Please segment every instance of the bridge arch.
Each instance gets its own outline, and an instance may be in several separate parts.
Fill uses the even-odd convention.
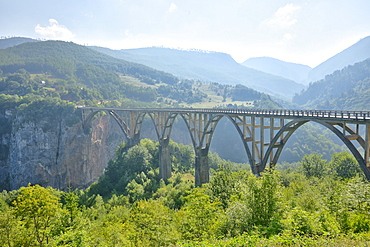
[[[244,120],[240,118],[242,117],[238,117],[234,118],[228,115],[225,117],[233,124],[239,135],[241,139],[244,146],[245,152],[246,150],[248,160],[252,171],[255,174],[259,173],[258,172],[256,165],[255,166],[256,163],[252,156],[252,154],[247,141],[249,139],[247,138],[252,136],[252,132],[249,127],[245,126],[242,130],[239,126],[238,121],[241,122]],[[252,145],[254,145],[253,142]]]
[[[335,124],[345,129],[341,131],[338,128],[334,127],[334,124],[322,120],[316,119],[311,119],[299,118],[291,121],[284,125],[277,133],[271,141],[269,146],[267,150],[261,165],[262,170],[265,170],[270,154],[273,158],[270,161],[270,165],[275,165],[285,145],[293,133],[300,127],[304,124],[308,122],[315,122],[325,127],[334,133],[346,146],[351,152],[354,156],[368,180],[370,180],[370,173],[366,165],[366,161],[360,153],[352,142],[345,136],[344,132],[348,131],[347,132],[351,134],[355,133],[352,129],[345,125],[339,123]],[[356,140],[365,150],[365,142],[363,138],[359,136]],[[273,150],[274,148],[278,148],[274,154]],[[288,133],[284,135],[285,132],[289,132]]]
[[[168,144],[175,119],[180,115],[183,119],[190,135],[196,155],[195,168],[196,185],[208,182],[209,178],[208,153],[214,132],[220,120],[224,117],[231,121],[241,138],[254,174],[258,174],[265,169],[269,161],[271,165],[275,165],[287,141],[298,128],[309,121],[315,122],[329,129],[347,146],[358,162],[366,177],[370,181],[370,112],[348,111],[289,110],[219,109],[184,109],[166,108],[162,109],[156,108],[136,108],[132,109],[88,107],[79,107],[82,111],[83,124],[85,128],[89,126],[94,116],[99,112],[106,112],[113,117],[129,141],[128,146],[132,146],[138,144],[140,140],[140,134],[144,117],[148,114],[154,124],[156,133],[160,143],[162,158],[160,158],[162,166],[162,178],[170,177],[171,171],[171,163],[169,157]],[[364,156],[359,152],[353,144],[353,140],[357,141],[364,150]],[[350,128],[347,124],[356,124],[356,131]],[[365,135],[360,130],[361,126],[365,128]]]
[[[113,111],[105,109],[100,109],[102,110],[95,110],[90,112],[87,116],[83,116],[83,129],[85,130],[90,126],[93,119],[99,112],[104,112],[110,115],[116,122],[124,134],[126,138],[126,139],[130,139],[129,130],[129,128],[127,124],[120,118],[118,114],[117,114]]]

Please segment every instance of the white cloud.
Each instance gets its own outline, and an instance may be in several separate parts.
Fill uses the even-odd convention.
[[[126,37],[131,38],[133,37],[133,34],[129,31],[131,30],[126,29],[128,30],[124,30],[126,31],[124,32]]]
[[[284,33],[284,40],[287,41],[291,40],[295,38],[295,35],[294,35],[290,33],[286,33],[285,35]]]
[[[272,17],[264,21],[263,24],[274,27],[278,27],[282,29],[285,29],[290,27],[297,23],[298,20],[296,18],[297,11],[301,8],[300,6],[290,3],[280,8],[276,11]]]
[[[173,12],[178,8],[176,4],[172,3],[171,4],[168,10],[168,13],[172,13]]]
[[[63,25],[60,25],[57,20],[53,19],[49,19],[49,25],[45,27],[42,27],[39,23],[35,28],[35,32],[42,36],[42,38],[60,40],[68,40],[68,41],[72,40],[75,36],[68,28]]]

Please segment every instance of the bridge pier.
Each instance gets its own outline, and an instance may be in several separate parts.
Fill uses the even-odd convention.
[[[370,171],[370,144],[369,146],[370,138],[370,125],[368,124],[366,124],[365,135],[364,153],[364,158],[365,160],[366,166]]]
[[[159,142],[159,165],[160,177],[165,180],[169,179],[171,176],[171,160],[169,148],[169,139],[165,138],[167,139],[161,139]]]
[[[197,147],[196,151],[195,164],[195,186],[199,186],[205,183],[209,183],[209,171],[208,156],[209,150],[210,149],[206,148]]]

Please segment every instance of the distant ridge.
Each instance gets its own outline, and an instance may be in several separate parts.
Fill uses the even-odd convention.
[[[306,84],[306,79],[309,73],[312,68],[306,65],[299,64],[282,61],[281,60],[269,57],[255,57],[247,60],[242,63],[241,64],[247,67],[262,71],[268,73],[279,76],[301,83]]]
[[[343,69],[346,66],[355,64],[355,63],[363,61],[370,57],[370,36],[369,36],[362,39],[353,45],[349,47],[341,52],[322,63],[311,70],[308,75],[308,81],[312,82],[317,81],[323,79],[327,75],[332,74],[334,71]]]
[[[238,63],[228,54],[217,52],[203,52],[154,47],[150,48],[129,49],[123,50],[112,50],[107,48],[97,47],[91,47],[91,48],[111,56],[129,61],[146,65],[155,69],[167,72],[181,78],[200,80],[208,82],[216,82],[222,84],[236,85],[240,84],[268,94],[278,96],[287,99],[291,98],[302,90],[304,86],[288,79],[273,75],[243,66]]]
[[[4,49],[15,46],[25,43],[32,42],[37,42],[39,41],[31,38],[21,37],[13,37],[11,38],[0,39],[0,49]]]

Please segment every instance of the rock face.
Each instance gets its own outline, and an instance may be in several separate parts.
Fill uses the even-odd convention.
[[[30,183],[39,184],[43,186],[51,186],[65,191],[68,187],[75,188],[86,188],[92,183],[97,181],[99,177],[103,172],[107,165],[109,160],[114,157],[114,153],[118,145],[125,140],[124,135],[112,118],[106,115],[94,118],[89,134],[84,133],[81,122],[69,127],[63,120],[56,125],[52,126],[44,121],[38,123],[32,122],[23,122],[21,118],[17,118],[12,121],[11,133],[7,133],[0,135],[0,183],[3,188],[9,190],[17,189]]]

